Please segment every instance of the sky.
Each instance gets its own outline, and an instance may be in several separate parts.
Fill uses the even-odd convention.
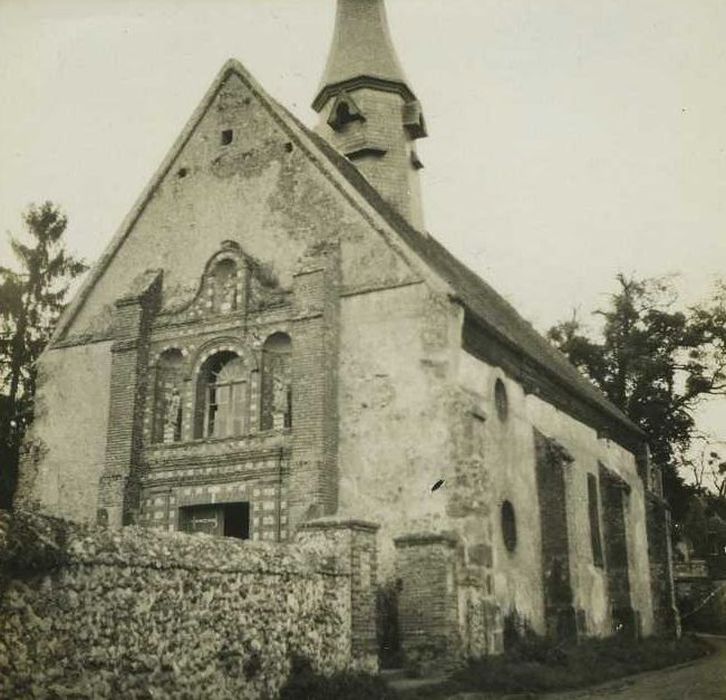
[[[617,272],[647,276],[675,275],[684,304],[706,297],[713,280],[726,274],[726,4],[719,0],[387,0],[388,15],[394,42],[410,83],[423,105],[430,137],[419,142],[426,227],[542,331],[577,308],[583,320],[614,291]],[[21,213],[29,203],[52,199],[70,216],[67,240],[73,250],[91,262],[99,256],[170,147],[227,57],[239,58],[270,94],[310,126],[316,121],[310,105],[319,82],[332,35],[335,0],[0,0],[0,262],[10,262],[4,234],[19,231]],[[704,426],[726,438],[726,404],[712,404],[703,415]]]

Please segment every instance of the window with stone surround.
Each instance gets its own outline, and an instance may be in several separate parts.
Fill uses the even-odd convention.
[[[291,359],[292,345],[290,337],[284,333],[275,333],[266,340],[263,347],[262,365],[261,396],[260,429],[265,430],[288,428],[292,426],[292,398]]]
[[[181,441],[183,401],[183,355],[179,349],[171,349],[166,351],[160,356],[156,366],[153,432],[153,442],[158,443],[169,443]]]
[[[601,568],[604,566],[601,534],[600,527],[599,504],[597,482],[597,478],[592,474],[587,474],[589,520],[590,526],[591,544],[594,566]]]
[[[233,351],[220,351],[207,359],[202,366],[197,381],[197,403],[195,437],[222,438],[243,435],[249,432],[249,385],[250,373],[243,359]]]

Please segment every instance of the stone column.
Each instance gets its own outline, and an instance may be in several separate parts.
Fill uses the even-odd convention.
[[[115,302],[114,315],[115,341],[112,346],[111,383],[106,453],[104,468],[100,481],[98,507],[98,524],[117,528],[134,522],[138,510],[139,488],[139,460],[143,442],[143,414],[147,390],[148,352],[151,323],[160,303],[161,272],[149,272],[144,275],[136,290]]]
[[[354,667],[374,671],[378,671],[378,653],[376,635],[377,544],[376,537],[379,525],[365,521],[331,517],[311,520],[301,524],[296,534],[296,541],[302,545],[326,549],[350,565],[351,585],[351,654]]]
[[[458,539],[453,534],[423,532],[404,535],[394,539],[396,550],[396,568],[401,587],[398,600],[402,647],[407,665],[420,666],[424,669],[445,670],[460,654],[460,639],[458,627],[458,597],[456,573]]]

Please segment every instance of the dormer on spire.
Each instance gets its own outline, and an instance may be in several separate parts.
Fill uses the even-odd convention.
[[[360,110],[354,101],[343,89],[337,93],[330,111],[327,122],[330,127],[336,131],[340,131],[347,124],[354,121],[366,121]]]
[[[427,135],[421,106],[406,79],[393,46],[387,21],[384,0],[337,0],[336,24],[324,75],[312,107],[321,115],[317,131],[357,166],[361,172],[389,203],[415,227],[422,228],[423,222],[418,171],[422,166],[415,149],[415,141]]]

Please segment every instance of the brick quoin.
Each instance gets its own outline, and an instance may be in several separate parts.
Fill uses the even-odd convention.
[[[540,512],[542,547],[542,564],[547,635],[556,639],[577,637],[577,617],[574,609],[570,567],[570,553],[565,471],[572,460],[557,443],[535,430],[536,473]]]
[[[100,481],[98,511],[99,523],[113,527],[134,523],[138,511],[140,458],[143,445],[143,414],[145,406],[150,332],[153,317],[160,305],[161,274],[148,274],[147,284],[139,293],[119,299],[115,305],[115,317],[116,339],[112,347],[111,388],[105,465]]]

